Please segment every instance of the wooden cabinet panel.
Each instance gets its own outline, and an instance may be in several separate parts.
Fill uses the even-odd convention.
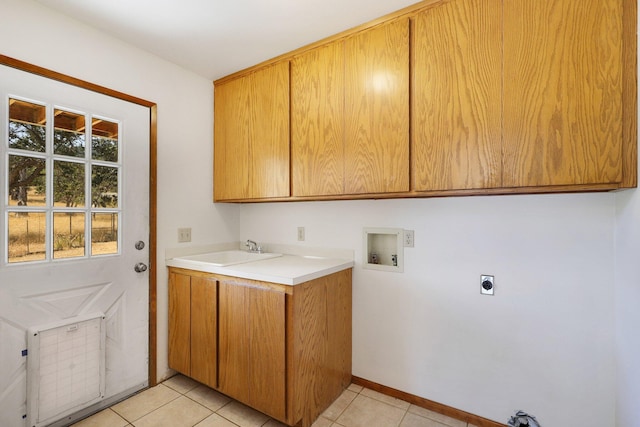
[[[290,196],[289,182],[289,62],[282,62],[215,86],[214,105],[214,200],[235,200],[280,197]]]
[[[281,419],[286,418],[285,383],[285,293],[246,285],[240,282],[220,281],[219,338],[220,351],[219,358],[219,387],[222,392],[237,399],[266,414]]]
[[[170,271],[169,280],[169,367],[212,387],[217,385],[216,371],[217,363],[217,351],[216,280]]]
[[[248,308],[246,297],[246,288],[222,280],[219,285],[219,355],[219,387],[222,392],[245,402],[249,402],[249,380],[247,374],[249,353],[247,349],[249,345],[249,336],[247,332]]]
[[[338,41],[305,53],[291,61],[291,150],[292,196],[341,195],[344,191],[344,42]]]
[[[215,86],[214,111],[214,200],[242,199],[249,198],[251,194],[250,185],[250,165],[249,161],[251,132],[250,122],[251,118],[251,104],[250,100],[251,92],[250,77],[246,76]]]
[[[186,375],[191,376],[191,371],[190,320],[191,316],[190,295],[190,276],[171,272],[169,278],[169,334],[168,353],[169,367]]]
[[[216,280],[200,277],[191,277],[191,377],[200,382],[213,387],[217,386],[217,377],[216,373],[217,365],[217,317]]]
[[[309,427],[326,408],[338,397],[351,382],[352,311],[351,268],[291,287],[265,282],[230,277],[171,267],[169,271],[169,366],[287,424]]]
[[[622,144],[622,0],[593,0],[589,1],[559,0],[538,1],[522,0],[511,0],[504,3],[504,131],[503,186],[508,187],[618,183],[622,178],[621,155]]]
[[[409,191],[409,19],[401,19],[357,34],[345,40],[345,194],[400,192]]]
[[[285,363],[286,359],[285,348],[286,339],[285,332],[285,294],[281,292],[258,288],[245,288],[249,296],[249,316],[248,323],[249,345],[249,385],[251,406],[271,416],[282,419],[286,416],[285,408]]]
[[[292,328],[294,360],[291,364],[292,382],[302,385],[297,388],[297,392],[293,397],[293,406],[298,412],[294,415],[295,419],[301,418],[310,423],[326,408],[326,402],[333,402],[351,382],[352,352],[352,307],[351,270],[347,270],[295,286],[291,308]]]
[[[288,197],[290,193],[290,181],[289,144],[290,140],[289,117],[290,110],[289,103],[289,62],[281,62],[253,74],[251,87],[252,95],[252,137],[250,141],[250,180],[252,190],[250,196],[254,198],[273,197]]]
[[[408,197],[608,190],[637,186],[637,2],[633,0],[542,0],[447,0],[416,5],[335,36],[216,82],[215,115],[215,200],[240,201],[262,201],[303,198],[316,200]],[[285,145],[280,145],[291,119],[290,159]]]
[[[428,9],[415,16],[412,37],[412,136],[411,155],[412,191],[426,191],[492,188],[501,186],[502,126],[501,95],[502,39],[502,0],[455,0]]]

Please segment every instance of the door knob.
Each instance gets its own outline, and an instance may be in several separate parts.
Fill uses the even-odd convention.
[[[144,272],[148,269],[147,265],[141,262],[139,262],[134,266],[134,270],[138,273],[140,273]]]

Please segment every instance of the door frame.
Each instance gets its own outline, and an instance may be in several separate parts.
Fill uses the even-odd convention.
[[[148,339],[149,345],[148,379],[150,388],[157,385],[157,269],[155,268],[157,252],[157,104],[140,98],[79,79],[13,58],[0,54],[0,65],[6,66],[95,92],[101,94],[149,108],[150,112],[150,148],[149,191],[149,318],[149,335]]]

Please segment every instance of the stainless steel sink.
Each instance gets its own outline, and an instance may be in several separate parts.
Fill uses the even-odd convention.
[[[263,260],[282,256],[282,254],[274,253],[264,253],[250,252],[239,250],[228,250],[230,251],[213,252],[195,255],[178,257],[174,258],[174,262],[179,262],[183,264],[199,266],[205,265],[209,265],[222,267],[232,265]]]

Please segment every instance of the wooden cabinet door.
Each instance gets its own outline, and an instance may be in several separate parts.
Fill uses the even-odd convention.
[[[502,115],[501,73],[502,59],[502,0],[455,0],[428,9],[415,16],[412,37],[412,139],[411,152],[412,190],[419,191],[495,188],[501,186]]]
[[[344,193],[344,42],[338,41],[307,52],[291,60],[291,150],[292,196],[340,195]]]
[[[219,388],[221,392],[244,402],[249,403],[248,364],[249,353],[247,349],[249,345],[248,323],[249,309],[245,287],[222,280],[219,284],[219,353],[218,357],[219,367]]]
[[[391,22],[357,34],[345,40],[345,194],[359,194],[409,191],[409,22],[408,18]]]
[[[192,378],[211,387],[217,387],[217,319],[216,280],[207,278],[193,276],[191,280],[191,379]]]
[[[504,131],[503,186],[508,187],[592,184],[621,182],[622,177],[621,157],[622,137],[622,0],[547,0],[543,1],[509,0],[504,3]]]
[[[245,199],[250,197],[250,149],[251,129],[250,125],[251,115],[251,85],[249,76],[244,76],[228,82],[215,86],[214,107],[214,200],[221,200]]]
[[[168,350],[169,367],[188,376],[191,376],[191,347],[190,343],[191,339],[190,334],[191,329],[190,280],[190,276],[184,274],[180,274],[170,271],[169,278],[168,294],[169,304],[169,318],[168,333],[169,337]]]
[[[289,62],[281,62],[216,86],[214,100],[214,200],[238,200],[284,197],[290,196],[289,181]]]
[[[285,419],[285,361],[285,293],[246,285],[236,282],[221,281],[219,289],[219,387],[220,391],[245,403],[258,410],[276,418]]]
[[[248,322],[249,344],[249,379],[250,401],[253,407],[267,414],[280,419],[285,419],[285,391],[286,381],[285,370],[286,356],[285,351],[286,345],[285,322],[285,294],[282,292],[250,287],[246,288],[249,296],[249,317]]]

